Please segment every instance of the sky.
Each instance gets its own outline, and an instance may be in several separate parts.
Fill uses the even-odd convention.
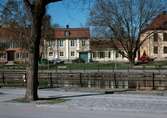
[[[71,0],[64,0],[63,2],[59,2],[50,4],[47,9],[47,12],[50,16],[51,14],[51,22],[53,25],[56,24],[60,25],[62,27],[66,27],[66,25],[70,25],[68,26],[72,28],[81,27],[86,27],[87,25],[87,20],[89,15],[90,7],[90,2],[79,2],[79,0],[74,0],[74,4],[70,3]]]

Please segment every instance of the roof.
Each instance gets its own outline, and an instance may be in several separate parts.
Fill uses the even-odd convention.
[[[0,39],[6,38],[5,39],[5,40],[8,39],[13,39],[13,37],[17,37],[17,34],[14,32],[15,31],[8,28],[0,28]]]
[[[24,51],[24,49],[22,48],[8,48],[4,50],[7,51],[16,51],[17,52]]]
[[[90,33],[89,28],[56,28],[55,31],[55,37],[56,39],[69,38],[83,38],[87,39],[90,38]]]
[[[144,31],[153,30],[167,30],[167,13],[166,12],[162,12],[162,13],[155,17],[152,21],[143,31],[144,33]]]
[[[90,47],[92,51],[97,50],[103,50],[111,48],[115,48],[115,46],[114,46],[112,41],[110,40],[91,40],[90,43]],[[121,44],[118,42],[116,42],[116,44],[118,48],[122,48]]]

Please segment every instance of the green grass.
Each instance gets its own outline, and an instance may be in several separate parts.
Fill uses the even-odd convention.
[[[53,65],[49,65],[49,69],[52,70],[52,69],[57,70],[55,69],[62,70],[79,70],[77,69],[82,70],[99,70],[97,69],[101,70],[110,69],[114,69],[116,67],[118,69],[126,69],[130,66],[129,65],[128,63],[91,63],[87,64],[81,63],[73,63],[71,64],[65,64]],[[40,69],[48,69],[48,64],[47,66],[44,66]],[[62,66],[63,66],[66,68],[58,68]]]
[[[22,79],[17,80],[13,80],[12,79],[8,80],[5,80],[5,84],[4,85],[2,81],[0,81],[0,85],[2,86],[15,87],[25,87],[26,83],[24,83]],[[47,88],[49,83],[48,80],[49,79],[39,79],[39,88]]]
[[[64,64],[49,64],[51,65],[43,64],[39,64],[39,70],[49,70],[47,69],[54,70],[111,70],[116,68],[117,69],[127,69],[131,66],[130,65],[129,63],[117,62],[118,63],[111,62],[113,63],[87,63],[89,64],[80,63]],[[151,63],[136,65],[139,66],[143,66],[145,68],[153,68],[150,66],[154,66],[154,68],[158,68],[160,67],[167,66],[167,61],[159,61],[157,62],[149,62]],[[16,71],[20,69],[21,70],[25,70],[26,66],[27,65],[20,64],[19,65],[15,65],[11,66],[7,65],[0,65],[1,69],[3,70],[7,69],[5,70],[11,69],[16,70]],[[61,68],[61,66],[63,66],[66,68]]]
[[[143,64],[143,65],[148,66],[167,66],[167,60],[165,61],[163,61],[151,62],[147,64]]]

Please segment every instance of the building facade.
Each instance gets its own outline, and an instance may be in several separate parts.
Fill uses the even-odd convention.
[[[90,44],[91,48],[91,53],[92,61],[97,62],[127,62],[128,60],[128,59],[124,57],[115,49],[111,40],[99,40],[93,39],[95,40],[91,40]],[[118,47],[121,49],[121,46]],[[123,49],[122,50],[123,52]]]
[[[67,25],[67,28],[56,28],[55,31],[55,35],[53,40],[45,41],[45,42],[47,45],[47,59],[50,60],[54,60],[58,59],[66,61],[71,61],[79,58],[85,61],[85,62],[89,62],[90,60],[90,33],[88,28],[69,28]]]
[[[140,41],[144,41],[143,45],[140,48],[140,56],[141,56],[145,53],[148,57],[153,58],[158,61],[162,60],[166,60],[167,58],[167,13],[163,12],[154,19],[152,21],[148,26],[142,33],[141,36]]]
[[[0,63],[4,64],[9,62],[18,63],[25,63],[27,61],[28,57],[28,53],[25,49],[21,48],[19,47],[21,47],[15,39],[18,36],[8,28],[6,26],[5,28],[1,27],[0,30]]]

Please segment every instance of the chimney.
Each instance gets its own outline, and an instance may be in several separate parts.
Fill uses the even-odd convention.
[[[167,11],[163,11],[162,14],[165,15],[167,14]]]
[[[66,25],[67,30],[69,27],[69,25]]]

